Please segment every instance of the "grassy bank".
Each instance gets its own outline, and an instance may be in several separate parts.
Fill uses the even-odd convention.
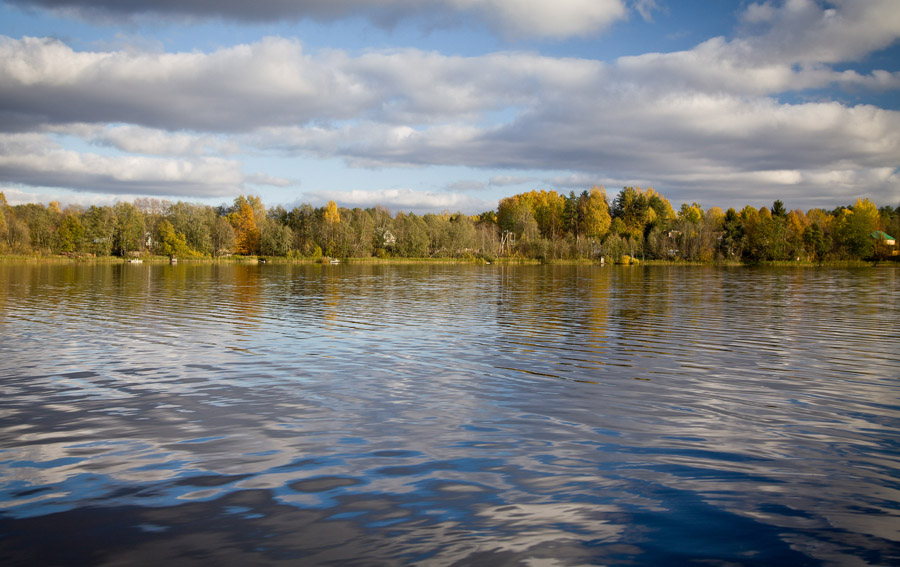
[[[507,265],[601,265],[598,261],[587,259],[569,259],[545,260],[516,257],[495,258],[488,261],[482,258],[448,258],[363,257],[338,259],[340,264],[392,265],[428,264],[433,265],[452,265],[459,264],[482,265],[492,264]],[[644,260],[634,259],[629,265],[633,267],[650,266],[707,266],[730,267],[754,266],[765,267],[822,267],[839,268],[900,266],[898,260],[867,261],[859,260],[839,260],[822,262],[798,261],[774,261],[749,264],[736,261],[701,262],[672,260]],[[228,264],[252,264],[259,263],[282,264],[328,264],[332,262],[331,258],[244,256],[212,257],[197,256],[176,259],[178,264],[203,263]],[[131,259],[114,256],[106,256],[26,255],[5,254],[0,256],[0,263],[78,263],[107,264],[128,263]],[[168,264],[172,261],[166,256],[146,255],[132,260],[140,260],[142,263],[159,264]]]

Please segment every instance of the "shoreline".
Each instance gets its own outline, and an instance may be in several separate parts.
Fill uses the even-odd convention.
[[[574,259],[546,260],[522,258],[496,258],[490,261],[480,258],[413,258],[395,257],[391,258],[361,257],[336,259],[338,264],[371,265],[522,265],[622,266],[633,267],[655,266],[712,267],[813,267],[836,268],[867,267],[900,267],[900,262],[893,260],[876,261],[862,260],[836,260],[820,262],[802,261],[775,261],[752,263],[733,261],[706,262],[667,260],[636,260],[630,263],[615,264],[585,259]],[[331,265],[332,259],[327,257],[313,258],[300,258],[261,256],[202,257],[180,258],[174,263],[167,257],[150,255],[131,259],[114,256],[91,257],[87,256],[43,255],[23,255],[8,254],[0,256],[0,264],[30,263],[35,264],[126,264],[133,260],[149,264],[226,264],[249,265],[255,264],[302,265]]]

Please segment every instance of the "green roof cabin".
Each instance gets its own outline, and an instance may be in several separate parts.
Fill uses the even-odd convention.
[[[882,241],[884,245],[890,246],[894,246],[896,243],[896,239],[882,231],[875,231],[870,234],[870,237]]]
[[[869,236],[875,240],[874,252],[877,259],[879,257],[883,258],[900,256],[900,250],[896,246],[897,241],[894,237],[889,235],[882,231],[874,231]]]

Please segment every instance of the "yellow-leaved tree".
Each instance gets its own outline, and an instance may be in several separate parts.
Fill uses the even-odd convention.
[[[337,241],[339,226],[341,219],[339,210],[337,204],[332,200],[327,203],[323,213],[323,218],[325,233],[327,238],[326,247],[326,254],[333,255],[337,252]]]
[[[234,230],[235,236],[235,253],[243,255],[249,255],[258,253],[260,237],[260,231],[258,227],[252,206],[242,194],[235,201],[235,210],[227,216]]]
[[[337,206],[335,202],[332,200],[327,203],[325,208],[323,217],[325,222],[331,225],[339,224],[341,219],[340,218],[340,214]]]
[[[590,191],[582,194],[577,204],[579,224],[578,232],[590,238],[602,240],[610,229],[611,217],[605,192],[602,188],[592,187]]]
[[[161,254],[174,258],[178,256],[190,256],[192,252],[187,245],[185,235],[176,231],[173,225],[166,219],[162,219],[157,226],[158,249]]]

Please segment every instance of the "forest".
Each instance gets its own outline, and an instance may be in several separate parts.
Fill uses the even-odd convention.
[[[315,260],[325,258],[451,258],[488,261],[505,257],[551,261],[588,259],[624,263],[645,261],[734,262],[751,263],[789,261],[822,262],[828,261],[898,259],[898,247],[883,236],[900,236],[900,207],[878,206],[865,197],[835,209],[787,210],[780,199],[768,207],[724,210],[683,203],[676,211],[665,197],[651,188],[625,187],[610,200],[602,187],[594,187],[579,194],[542,190],[518,194],[500,200],[497,209],[472,216],[448,212],[437,214],[392,213],[383,207],[346,209],[331,202],[319,208],[304,204],[288,210],[281,206],[267,208],[257,196],[239,196],[230,204],[214,206],[143,198],[108,206],[61,206],[57,203],[10,205],[0,192],[0,254],[87,257],[160,255],[180,258],[264,256]]]

